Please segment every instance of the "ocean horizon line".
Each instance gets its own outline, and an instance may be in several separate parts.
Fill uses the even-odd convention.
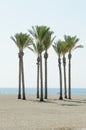
[[[70,89],[86,89],[86,87],[73,87]],[[17,87],[0,87],[0,89],[7,88],[7,89],[14,88],[12,89],[17,88],[19,87]],[[61,87],[47,87],[50,89],[54,89],[52,88],[56,89],[59,89]],[[25,89],[30,88],[36,89],[36,87],[25,87]],[[67,88],[68,90],[68,87]],[[64,89],[64,88],[63,87],[63,89]]]
[[[0,88],[0,94],[17,94],[18,92],[18,88]],[[86,94],[86,88],[71,88],[71,93],[74,94]],[[60,89],[58,88],[48,88],[48,93],[51,94],[59,94],[60,93]],[[36,88],[28,88],[30,87],[26,88],[25,89],[26,94],[36,94],[37,90]],[[63,92],[64,94],[64,90],[63,88]],[[68,87],[67,90],[68,92]],[[22,90],[22,89],[21,88],[21,90]],[[39,88],[39,90],[40,90],[40,89]],[[44,92],[44,89],[43,90]]]

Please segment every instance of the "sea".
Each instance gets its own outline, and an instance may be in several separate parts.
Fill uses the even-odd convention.
[[[17,94],[18,93],[18,88],[0,88],[0,94]],[[71,91],[72,94],[86,94],[86,88],[72,88]],[[48,94],[59,94],[60,91],[59,88],[48,88]],[[36,94],[36,91],[37,91],[36,88],[27,88],[25,89],[26,94]],[[63,91],[65,91],[63,90]],[[64,92],[63,93],[64,93]]]

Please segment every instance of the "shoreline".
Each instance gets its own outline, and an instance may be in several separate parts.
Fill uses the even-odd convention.
[[[24,100],[17,99],[17,95],[11,94],[1,94],[0,97],[0,130],[40,130],[81,130],[86,129],[86,95],[81,94],[77,95],[72,95],[72,100],[66,99],[62,100],[59,100],[57,95],[49,95],[49,99],[45,100],[44,102],[40,102],[40,100],[35,97],[37,96],[33,94],[29,94],[26,101]]]

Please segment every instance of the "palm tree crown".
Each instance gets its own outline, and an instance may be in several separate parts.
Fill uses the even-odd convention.
[[[77,46],[75,45],[79,42],[79,38],[76,37],[78,36],[73,36],[73,37],[65,35],[64,36],[65,41],[68,45],[67,46],[68,51],[70,52],[72,49],[83,48],[83,45],[77,45]]]
[[[32,30],[29,30],[30,34],[35,38],[35,42],[38,46],[38,50],[42,52],[43,52],[44,48],[44,44],[43,46],[44,42],[44,41],[46,37],[47,31],[48,33],[49,28],[45,26],[37,26],[33,27],[32,25]]]
[[[22,32],[20,33],[15,34],[14,38],[12,35],[11,38],[15,43],[19,49],[20,51],[24,51],[22,50],[27,47],[32,43],[32,39],[29,37],[31,36],[25,33],[24,35]]]

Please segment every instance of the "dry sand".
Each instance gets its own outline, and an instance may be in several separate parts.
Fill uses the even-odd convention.
[[[45,102],[40,102],[36,97],[35,95],[28,95],[26,101],[20,100],[18,100],[16,95],[0,95],[0,130],[86,130],[86,95],[73,95],[72,100],[64,100],[62,101],[58,100],[58,95],[49,95],[49,99],[44,101]]]

